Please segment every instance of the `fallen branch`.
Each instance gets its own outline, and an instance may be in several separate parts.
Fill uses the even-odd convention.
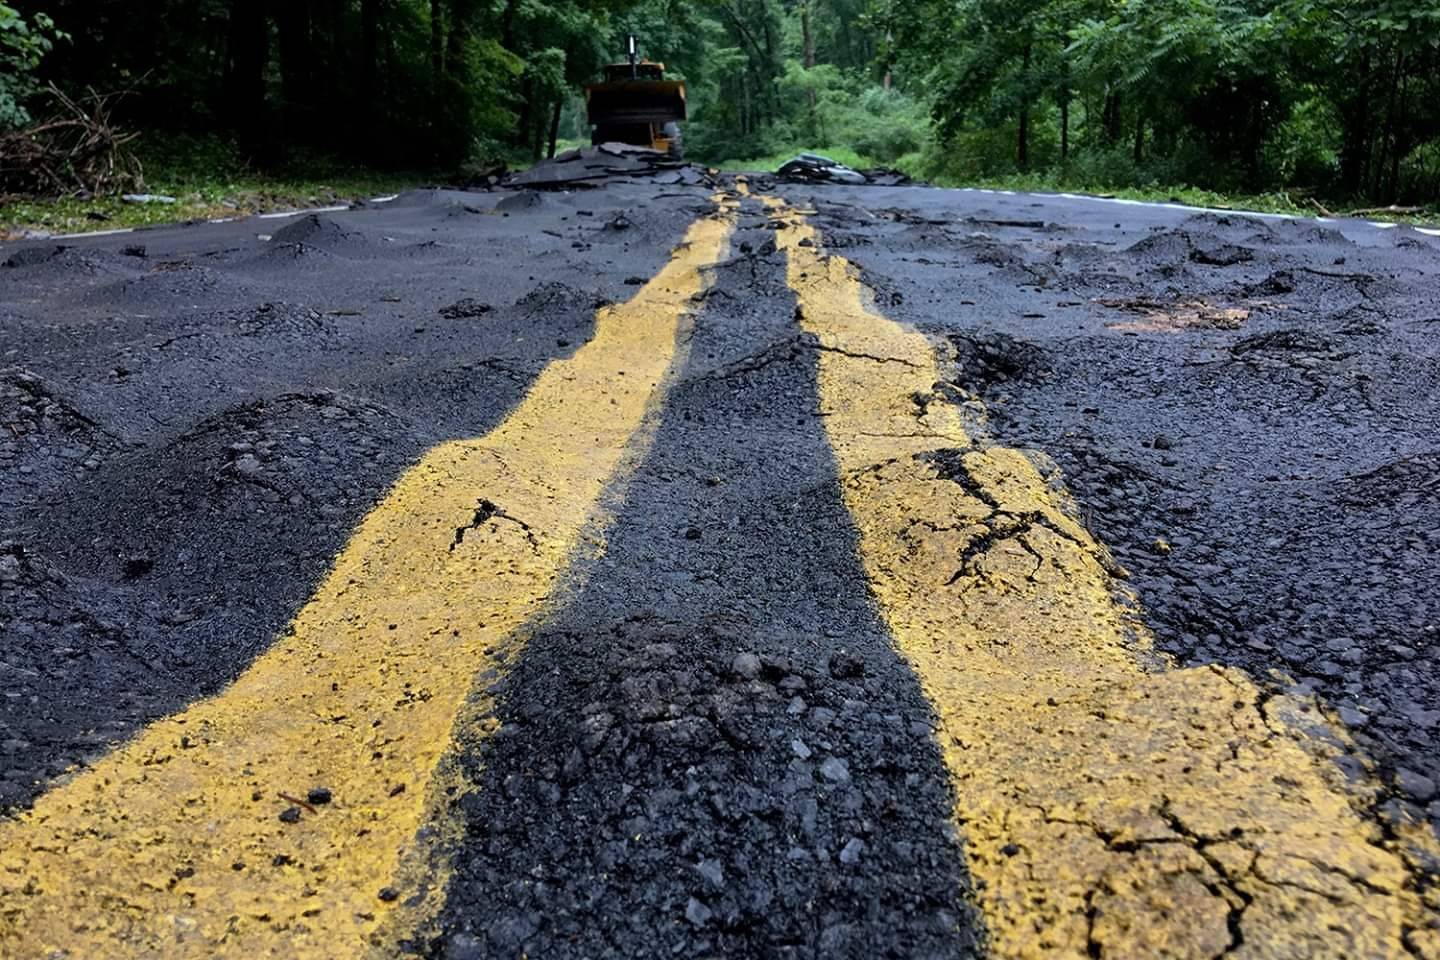
[[[61,196],[104,194],[143,187],[142,167],[127,147],[139,134],[118,129],[111,118],[114,103],[127,92],[100,94],[89,88],[86,96],[74,100],[52,84],[46,88],[54,104],[54,114],[23,129],[0,133],[0,192]]]
[[[1348,216],[1357,216],[1377,214],[1393,214],[1404,215],[1417,214],[1423,212],[1424,208],[1419,206],[1401,206],[1391,205],[1384,207],[1363,208],[1350,211]]]

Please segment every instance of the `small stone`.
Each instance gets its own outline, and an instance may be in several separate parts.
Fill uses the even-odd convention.
[[[517,950],[538,931],[538,926],[526,914],[515,914],[497,921],[488,928],[488,933],[493,945],[503,950]]]
[[[278,819],[282,822],[289,824],[297,823],[301,818],[301,812],[299,807],[292,806],[287,808],[279,814]]]
[[[848,764],[845,760],[837,757],[830,757],[821,764],[819,769],[822,776],[833,783],[847,783],[851,780]]]
[[[695,541],[701,539],[702,535],[702,531],[696,527],[691,527],[687,529],[685,536],[687,540]]]
[[[842,849],[839,855],[839,859],[842,864],[849,865],[854,865],[858,863],[865,848],[864,842],[858,838],[852,837]]]
[[[864,662],[858,657],[844,650],[839,650],[830,657],[828,667],[830,675],[836,679],[853,679],[863,677],[865,672]]]
[[[788,694],[795,695],[800,691],[807,689],[808,685],[804,678],[800,676],[791,674],[782,678],[778,684],[779,689],[783,692]]]
[[[234,462],[234,467],[236,471],[245,476],[253,476],[261,471],[262,466],[258,459],[252,455],[247,454],[237,458]]]
[[[1368,725],[1370,719],[1368,715],[1358,709],[1347,706],[1341,706],[1338,710],[1339,719],[1350,729],[1359,729]]]
[[[723,867],[717,859],[704,859],[696,867],[697,871],[710,887],[718,891],[724,889],[725,883]]]
[[[380,889],[377,894],[378,898],[385,902],[392,902],[399,898],[399,893],[395,888],[387,886]]]
[[[753,653],[744,652],[737,655],[732,662],[732,671],[737,675],[746,679],[755,679],[760,675],[762,667],[760,658]]]
[[[317,787],[311,789],[307,794],[307,801],[313,805],[322,805],[330,803],[332,799],[332,794],[331,790],[325,787]]]
[[[812,755],[811,749],[801,739],[797,738],[791,741],[790,745],[791,749],[795,756],[801,760],[808,760]]]
[[[444,956],[445,960],[482,960],[485,956],[484,944],[479,938],[471,934],[460,933],[451,936],[446,945]]]
[[[1172,440],[1163,434],[1157,434],[1152,442],[1154,449],[1161,450],[1169,450],[1173,449],[1174,444]]]
[[[713,911],[697,898],[691,897],[688,902],[685,913],[687,920],[698,928],[706,926],[713,916]]]
[[[1435,797],[1437,792],[1437,786],[1434,780],[1424,774],[1404,768],[1399,768],[1396,772],[1396,783],[1400,790],[1418,802],[1424,803]]]
[[[827,707],[816,707],[811,710],[810,717],[811,722],[815,727],[823,729],[829,726],[834,721],[836,716],[835,711]]]

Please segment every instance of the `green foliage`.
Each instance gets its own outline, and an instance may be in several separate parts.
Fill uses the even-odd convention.
[[[623,53],[626,33],[639,35],[642,55],[662,62],[688,86],[687,152],[693,159],[760,163],[810,149],[869,164],[905,164],[938,178],[1030,176],[1143,189],[1174,182],[1257,195],[1278,187],[1383,202],[1434,198],[1440,185],[1440,7],[1438,0],[325,0],[273,4],[239,0],[44,0],[48,14],[24,17],[0,3],[0,127],[16,124],[37,84],[52,80],[65,89],[135,90],[122,120],[144,129],[222,137],[257,165],[283,168],[317,152],[378,165],[472,170],[535,159],[560,141],[588,141],[582,86]]]
[[[1389,200],[1435,196],[1427,164],[1416,162],[1440,136],[1440,5],[1431,0],[918,0],[891,8],[895,53],[903,69],[922,77],[947,166],[992,174],[1005,163],[996,145],[1004,130],[1013,142],[1011,169],[1089,170],[1117,182],[1189,182],[1231,192],[1291,183],[1316,192]]]
[[[41,88],[36,72],[42,60],[54,47],[55,42],[66,39],[66,34],[58,30],[50,16],[44,13],[35,13],[28,21],[14,8],[0,2],[0,130],[19,128],[31,120],[25,103]]]

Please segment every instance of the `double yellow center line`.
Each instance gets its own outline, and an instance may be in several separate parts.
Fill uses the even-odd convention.
[[[804,329],[819,343],[819,402],[871,587],[896,642],[933,700],[976,894],[996,957],[1401,956],[1440,956],[1404,857],[1352,805],[1368,785],[1343,783],[1319,747],[1337,734],[1301,704],[1264,696],[1243,674],[1230,669],[1146,670],[1158,658],[1118,592],[1105,555],[1024,452],[997,446],[933,391],[942,374],[929,341],[873,312],[871,295],[844,259],[824,255],[801,214],[768,200]],[[721,199],[721,214],[695,223],[667,266],[628,303],[600,311],[593,341],[545,369],[520,405],[488,436],[431,449],[363,522],[291,629],[226,691],[146,730],[0,828],[0,955],[20,957],[359,956],[404,936],[440,906],[446,880],[445,815],[462,784],[445,762],[466,699],[466,738],[486,735],[490,686],[515,657],[515,629],[540,614],[574,556],[603,547],[603,501],[647,443],[646,425],[679,358],[680,325],[728,247],[734,204]],[[1294,732],[1302,722],[1326,735],[1307,739]]]

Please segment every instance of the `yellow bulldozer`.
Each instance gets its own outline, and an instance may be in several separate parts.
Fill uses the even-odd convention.
[[[609,65],[604,68],[604,81],[585,86],[588,122],[593,127],[592,144],[617,143],[652,148],[678,159],[684,155],[680,123],[687,118],[686,93],[683,82],[665,80],[665,64],[639,59],[637,38],[632,34],[628,39],[628,62]]]

